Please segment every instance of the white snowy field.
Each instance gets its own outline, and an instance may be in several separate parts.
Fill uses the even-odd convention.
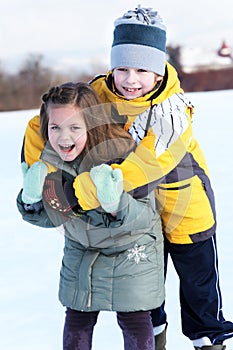
[[[16,112],[0,113],[0,155],[1,163],[0,180],[1,203],[0,218],[1,228],[0,251],[0,349],[9,350],[62,350],[62,336],[64,316],[64,310],[57,299],[58,284],[63,245],[63,235],[57,230],[48,230],[35,227],[22,221],[16,206],[16,196],[21,187],[22,181],[20,169],[20,153],[24,130],[28,120],[37,111],[22,111]],[[196,108],[193,123],[196,136],[199,140],[208,162],[213,186],[215,190],[218,220],[218,246],[220,270],[220,280],[223,298],[223,307],[225,318],[233,321],[233,303],[232,299],[233,281],[232,273],[233,259],[233,227],[231,223],[233,207],[232,203],[233,193],[232,178],[233,160],[232,153],[233,115],[232,111],[233,95],[233,90],[224,91],[197,93],[188,94]],[[188,350],[193,348],[191,342],[181,333],[179,307],[179,289],[177,277],[170,261],[166,287],[166,307],[168,315],[168,333],[167,350]],[[93,350],[123,350],[122,336],[117,324],[114,313],[102,312],[95,329],[93,343]],[[226,344],[228,350],[233,349],[233,340],[228,340]]]

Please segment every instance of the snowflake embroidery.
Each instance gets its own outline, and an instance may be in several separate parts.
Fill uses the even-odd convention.
[[[142,260],[146,260],[147,258],[147,256],[145,252],[145,245],[140,246],[139,247],[137,243],[136,245],[135,243],[134,248],[128,249],[129,254],[128,252],[127,259],[129,260],[134,259],[135,263],[137,264]]]

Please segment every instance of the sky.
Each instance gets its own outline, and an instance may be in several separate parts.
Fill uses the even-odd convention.
[[[201,1],[171,0],[146,0],[142,2],[134,0],[119,0],[115,1],[97,0],[68,0],[64,1],[58,0],[42,0],[38,1],[24,0],[0,0],[0,11],[1,15],[0,28],[0,63],[4,67],[12,70],[30,54],[42,54],[46,62],[58,68],[74,62],[81,65],[95,63],[97,58],[108,64],[114,26],[113,25],[115,19],[122,16],[127,10],[136,8],[140,2],[143,7],[150,7],[159,11],[167,27],[167,40],[168,44],[194,47],[198,46],[218,49],[221,44],[222,40],[226,40],[229,46],[233,48],[233,21],[232,0],[219,0],[215,2],[208,0]]]
[[[0,215],[1,230],[0,249],[0,328],[1,332],[0,341],[0,349],[9,350],[61,350],[64,315],[65,310],[58,301],[58,288],[59,274],[63,250],[64,238],[59,230],[53,229],[44,229],[33,226],[23,221],[16,207],[16,197],[22,185],[22,178],[20,170],[20,153],[24,131],[28,120],[39,111],[0,112],[0,118],[1,127],[0,132],[0,202],[1,206]],[[223,311],[226,319],[233,321],[233,309],[232,292],[233,288],[232,267],[233,263],[232,206],[233,191],[232,178],[233,159],[232,154],[232,135],[233,121],[231,116],[233,95],[233,90],[219,91],[187,94],[196,108],[193,120],[194,134],[199,141],[207,160],[215,193],[218,223],[217,228],[217,236],[219,260],[220,281],[223,299]],[[179,295],[178,279],[170,260],[166,285],[166,308],[168,316],[167,350],[193,350],[192,343],[181,333],[178,295]],[[123,342],[121,333],[116,321],[115,313],[101,312],[94,332],[93,345],[93,350],[123,350]],[[226,341],[227,350],[233,349],[233,339]]]

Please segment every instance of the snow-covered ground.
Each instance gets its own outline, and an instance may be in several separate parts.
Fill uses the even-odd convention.
[[[15,204],[16,197],[22,183],[20,168],[20,155],[23,133],[28,119],[33,116],[36,111],[22,111],[16,112],[0,113],[0,149],[1,169],[0,174],[1,207],[0,216],[1,220],[0,261],[0,349],[9,350],[61,350],[64,315],[64,310],[57,298],[59,271],[61,262],[63,245],[63,235],[57,230],[48,230],[34,227],[22,221]],[[232,299],[233,279],[231,270],[233,263],[233,238],[231,221],[232,217],[232,200],[233,196],[232,175],[233,164],[232,149],[232,141],[233,119],[232,110],[233,90],[215,92],[195,93],[188,94],[196,107],[193,125],[195,133],[201,144],[209,165],[212,181],[216,196],[218,219],[218,241],[220,272],[220,279],[223,297],[223,306],[225,318],[233,320],[233,303]],[[192,350],[192,343],[182,335],[180,325],[178,279],[170,262],[166,286],[167,294],[166,300],[169,326],[167,346],[167,350]],[[101,312],[94,334],[93,350],[123,350],[123,343],[121,333],[117,325],[114,313]],[[228,350],[233,349],[233,339],[226,342]]]

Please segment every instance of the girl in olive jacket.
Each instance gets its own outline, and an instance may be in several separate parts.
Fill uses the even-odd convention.
[[[125,349],[146,350],[154,350],[154,339],[150,310],[161,305],[164,301],[163,252],[163,240],[160,217],[156,210],[153,192],[145,196],[141,193],[136,200],[123,190],[121,170],[113,170],[109,165],[103,164],[114,158],[117,163],[134,148],[134,142],[129,134],[116,124],[109,125],[109,120],[93,89],[89,85],[82,83],[68,83],[51,89],[44,97],[40,115],[41,121],[41,133],[46,144],[39,162],[30,167],[23,163],[24,185],[17,199],[18,207],[24,220],[42,227],[51,227],[63,225],[65,236],[65,247],[60,277],[59,298],[67,310],[63,341],[63,349],[91,349],[92,332],[100,310],[117,311],[118,322],[123,332]],[[101,203],[101,207],[85,212],[81,209],[73,193],[72,182],[79,172],[89,170],[97,188],[97,195]]]

